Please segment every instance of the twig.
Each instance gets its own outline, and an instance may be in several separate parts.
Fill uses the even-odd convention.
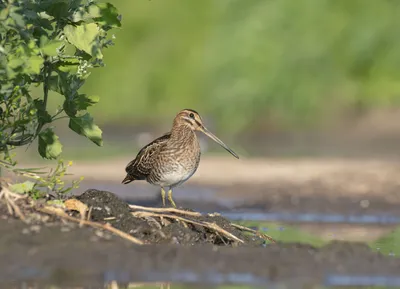
[[[166,287],[166,289],[170,289],[170,283],[159,282],[153,283],[138,283],[134,282],[136,283],[129,283],[128,287],[131,288],[139,288],[151,286],[160,286],[159,289],[164,289],[164,284]]]
[[[201,213],[182,210],[174,208],[160,208],[150,207],[146,207],[135,205],[129,205],[130,208],[136,210],[148,211],[152,212],[169,213],[175,213],[183,215],[194,216],[199,217],[197,216],[202,216]]]
[[[87,216],[87,220],[90,221],[91,217],[91,213],[92,213],[93,206],[90,206]]]
[[[15,202],[16,200],[21,199],[27,197],[25,196],[11,192],[8,188],[8,186],[5,181],[1,181],[0,186],[0,200],[4,199],[5,202],[8,210],[11,215],[14,213],[17,216],[23,221],[26,221],[25,217],[18,206]]]
[[[231,222],[231,226],[232,226],[242,231],[245,231],[253,233],[262,238],[271,241],[272,243],[276,243],[276,242],[273,238],[266,234],[260,232],[256,230],[251,229],[247,227],[232,223]]]
[[[133,215],[137,217],[144,217],[148,216],[157,217],[161,217],[179,220],[188,223],[204,227],[215,231],[235,241],[242,243],[244,243],[245,242],[227,231],[223,229],[215,223],[203,222],[194,221],[183,217],[172,215],[165,214],[161,214],[149,212],[132,212],[132,216]]]
[[[94,221],[83,220],[73,217],[61,212],[49,209],[49,208],[44,207],[42,208],[36,208],[36,210],[46,214],[55,215],[63,219],[64,219],[75,222],[80,223],[93,227],[102,229],[107,230],[117,235],[134,243],[139,245],[143,245],[144,243],[140,240],[128,234],[113,227],[109,224],[104,224],[93,222]]]
[[[76,199],[72,198],[65,201],[64,200],[64,205],[67,210],[71,210],[80,212],[80,216],[81,222],[79,223],[79,227],[81,227],[83,226],[83,222],[82,221],[86,219],[86,220],[90,220],[91,219],[87,218],[87,213],[89,210],[88,206],[80,201]]]
[[[221,240],[226,247],[227,244],[223,238],[221,238],[220,234],[217,232],[216,234]]]

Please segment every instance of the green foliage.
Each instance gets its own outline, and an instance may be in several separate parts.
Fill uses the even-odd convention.
[[[62,149],[62,146],[57,135],[55,135],[55,134],[51,128],[47,128],[47,129],[39,133],[39,144],[38,146],[40,155],[47,159],[54,159],[58,157],[61,153]]]
[[[49,194],[55,195],[59,198],[74,189],[79,187],[79,183],[83,180],[83,177],[77,180],[73,180],[71,184],[67,184],[62,180],[64,176],[68,175],[66,170],[72,165],[71,161],[65,164],[61,158],[58,162],[56,167],[48,172],[43,171],[43,168],[16,168],[15,164],[7,163],[3,161],[0,162],[0,166],[16,174],[35,181],[26,181],[22,183],[17,183],[10,186],[11,191],[22,194],[28,193],[35,199],[42,198]]]
[[[70,118],[69,127],[75,132],[88,138],[98,146],[102,146],[102,133],[87,110],[99,101],[98,97],[86,95],[78,92],[90,74],[90,69],[103,66],[103,50],[113,44],[109,34],[110,29],[120,27],[120,18],[115,7],[108,3],[97,3],[91,0],[10,0],[0,2],[0,155],[11,165],[11,149],[32,143],[38,137],[38,152],[44,159],[57,159],[62,151],[62,145],[50,124],[61,118]],[[62,98],[62,104],[53,111],[48,106],[50,91],[58,92],[54,97]],[[52,177],[37,180],[50,189],[52,180],[60,185],[54,177],[63,175],[57,173]],[[33,90],[34,87],[41,87],[42,91]],[[59,167],[55,170],[62,172],[63,168]],[[16,190],[23,190],[21,186]]]
[[[32,192],[34,189],[34,187],[35,183],[30,181],[26,181],[26,182],[14,184],[11,186],[10,187],[11,191],[15,192],[16,193],[23,194]]]
[[[101,136],[102,132],[97,125],[94,124],[93,119],[88,112],[87,114],[77,117],[71,117],[70,119],[69,126],[72,130],[81,135],[85,136],[95,143],[100,146],[102,146],[102,140]]]

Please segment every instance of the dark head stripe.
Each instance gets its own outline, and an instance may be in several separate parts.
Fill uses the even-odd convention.
[[[198,112],[194,111],[196,110],[188,109],[184,109],[184,110],[192,112],[198,114]]]

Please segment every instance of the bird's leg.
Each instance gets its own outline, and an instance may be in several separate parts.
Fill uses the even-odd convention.
[[[176,205],[172,198],[172,188],[170,188],[168,192],[168,199],[170,203],[171,203],[174,208],[176,208]]]
[[[166,203],[165,205],[166,202],[165,201],[166,195],[165,191],[163,187],[161,187],[161,193],[163,206],[165,207]]]

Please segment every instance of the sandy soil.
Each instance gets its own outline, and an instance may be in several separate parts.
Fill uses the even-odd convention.
[[[190,179],[191,184],[212,185],[228,185],[235,184],[260,185],[277,181],[293,183],[303,183],[311,180],[322,179],[328,183],[337,184],[345,182],[354,192],[363,192],[368,187],[373,189],[380,184],[390,182],[399,186],[400,164],[397,160],[362,159],[358,160],[350,159],[325,158],[305,159],[256,159],[242,158],[238,160],[231,157],[211,157],[203,156],[197,172]],[[70,172],[75,175],[106,181],[121,181],[125,175],[124,168],[131,158],[125,157],[103,162],[84,162],[76,161]]]

